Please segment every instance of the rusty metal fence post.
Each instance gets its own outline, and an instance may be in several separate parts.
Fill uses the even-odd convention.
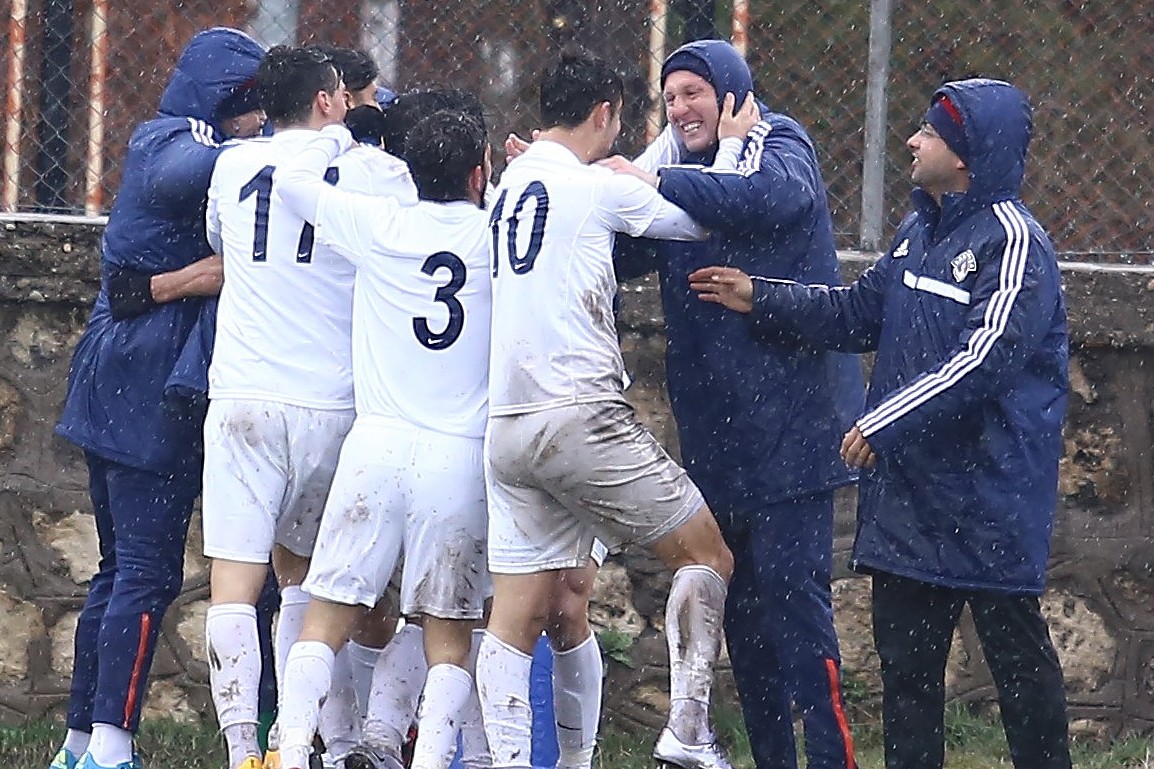
[[[866,98],[861,190],[860,247],[869,250],[879,250],[882,241],[885,215],[884,201],[886,134],[888,119],[888,102],[887,95],[891,49],[891,24],[892,0],[871,0],[868,66],[866,82]]]

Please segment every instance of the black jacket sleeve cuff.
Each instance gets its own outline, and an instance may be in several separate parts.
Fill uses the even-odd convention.
[[[157,304],[152,295],[150,282],[152,275],[127,268],[118,268],[111,273],[108,280],[108,291],[111,315],[117,321],[141,315],[151,311]]]

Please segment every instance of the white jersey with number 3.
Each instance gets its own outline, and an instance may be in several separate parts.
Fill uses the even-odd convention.
[[[353,335],[357,417],[396,418],[439,433],[470,438],[482,438],[487,418],[491,297],[487,213],[468,201],[437,203],[422,200],[412,207],[400,207],[396,202],[325,189],[317,200],[317,240],[350,258],[357,266]]]
[[[493,336],[491,360],[490,415],[512,415],[578,403],[624,399],[624,367],[615,325],[613,302],[617,287],[612,255],[616,233],[680,240],[700,239],[706,235],[683,211],[662,198],[655,189],[634,178],[580,163],[576,155],[560,143],[538,140],[508,166],[499,183],[491,214],[493,294]]]
[[[210,372],[210,398],[264,399],[317,409],[344,409],[353,407],[351,335],[354,265],[315,238],[314,228],[290,211],[279,197],[274,169],[296,155],[317,132],[308,130],[284,130],[271,137],[241,142],[219,155],[210,184],[206,221],[209,243],[223,257],[225,278],[219,305],[215,346]],[[408,204],[417,198],[405,164],[375,148],[359,147],[341,156],[326,172],[326,181],[338,187],[368,194],[399,196]]]

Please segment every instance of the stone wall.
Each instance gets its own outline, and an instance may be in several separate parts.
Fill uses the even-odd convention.
[[[1154,424],[1154,268],[1093,268],[1069,265],[1065,277],[1075,348],[1051,583],[1044,603],[1067,674],[1072,718],[1079,729],[1101,733],[1154,726],[1154,473],[1151,462]],[[0,723],[60,714],[66,701],[73,629],[96,554],[81,453],[51,433],[62,400],[71,350],[81,332],[97,286],[99,223],[40,219],[0,220],[0,416],[0,638]],[[598,626],[612,631],[607,706],[619,722],[650,728],[660,724],[667,701],[662,609],[669,576],[644,554],[627,554],[607,564],[600,577],[593,615]],[[194,519],[185,571],[185,590],[165,620],[163,638],[156,660],[147,714],[197,719],[210,712],[202,641],[207,575]],[[630,394],[643,419],[668,446],[675,447],[676,437],[664,390],[663,341],[660,307],[652,281],[642,281],[625,287],[620,325],[629,366],[637,381]],[[869,631],[868,581],[853,576],[845,568],[853,534],[853,490],[839,498],[835,595],[849,693],[854,703],[870,709],[880,687]],[[953,696],[972,701],[989,702],[994,692],[971,625],[962,624],[948,674]],[[870,263],[868,256],[844,254],[843,266],[850,277]],[[723,673],[720,696],[732,698],[732,689]]]

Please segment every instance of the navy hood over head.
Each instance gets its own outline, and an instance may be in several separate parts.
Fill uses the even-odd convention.
[[[985,78],[974,78],[945,84],[934,93],[932,102],[948,96],[962,117],[962,126],[969,146],[970,196],[983,203],[1019,197],[1024,176],[1028,148],[1033,128],[1031,108],[1024,92],[1007,82]]]
[[[986,78],[972,78],[943,84],[931,97],[931,106],[946,96],[960,117],[968,149],[967,167],[970,179],[969,189],[963,193],[946,193],[941,200],[939,226],[948,230],[958,221],[978,209],[993,203],[1019,198],[1024,177],[1028,147],[1032,136],[1032,111],[1026,94],[1007,82]],[[932,212],[940,207],[925,191],[918,188],[913,192],[913,202],[919,210]]]
[[[669,74],[675,71],[687,70],[699,75],[709,82],[716,92],[719,110],[723,108],[726,93],[734,93],[736,105],[741,105],[749,93],[754,91],[752,73],[746,61],[733,45],[721,40],[698,40],[683,45],[668,56],[662,66],[661,81],[663,86]],[[712,160],[716,149],[715,141],[708,153],[689,153],[681,146],[681,162],[709,164]],[[769,109],[760,99],[756,101],[764,118],[769,115]]]
[[[197,33],[182,52],[160,101],[158,117],[192,117],[216,125],[217,108],[240,88],[254,84],[257,67],[264,55],[264,48],[247,34],[233,28],[215,27]]]

